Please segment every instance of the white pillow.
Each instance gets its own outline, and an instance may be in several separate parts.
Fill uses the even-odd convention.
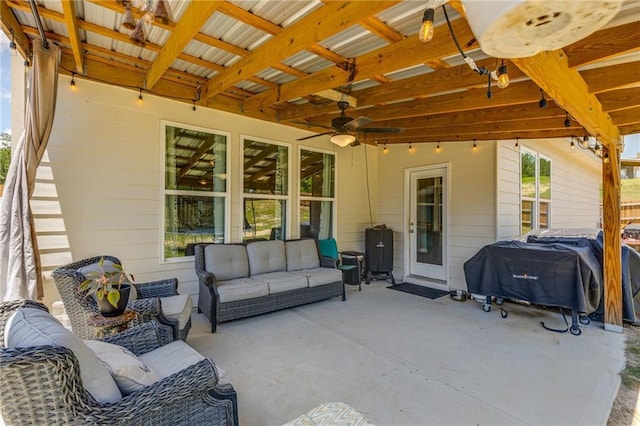
[[[22,348],[42,345],[61,346],[72,350],[78,361],[80,369],[80,375],[84,388],[100,403],[111,403],[119,401],[122,396],[120,391],[109,373],[98,360],[92,351],[75,335],[48,313],[42,310],[34,308],[23,308],[18,310],[10,317],[5,326],[5,347],[12,348]]]
[[[99,360],[111,374],[122,393],[126,395],[143,388],[154,383],[160,379],[157,373],[127,349],[117,345],[95,340],[84,340],[86,344],[95,354]]]

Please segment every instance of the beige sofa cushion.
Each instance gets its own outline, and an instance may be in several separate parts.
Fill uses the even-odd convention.
[[[216,287],[219,294],[221,303],[250,299],[269,295],[269,288],[267,283],[250,278],[238,278],[232,280],[217,282]]]
[[[203,247],[204,253],[204,265],[206,271],[214,274],[217,281],[224,281],[233,279],[247,277],[249,276],[249,265],[247,256],[247,252],[244,246],[232,244],[208,244]]]
[[[270,294],[308,287],[308,281],[306,276],[287,272],[273,272],[252,276],[253,279],[267,283]]]
[[[77,358],[80,369],[80,375],[84,388],[98,401],[102,403],[112,403],[120,400],[122,395],[112,376],[101,363],[93,352],[82,340],[67,329],[56,319],[48,313],[42,310],[34,308],[23,308],[18,310],[10,317],[5,326],[5,347],[12,348],[21,348],[37,346],[58,346],[70,349]]]
[[[304,276],[307,278],[309,287],[314,287],[322,285],[329,284],[335,282],[340,282],[343,280],[342,273],[339,269],[327,268],[315,268],[311,269],[307,269],[298,271],[294,271],[291,273]]]
[[[163,313],[169,318],[178,320],[179,328],[181,331],[188,322],[191,316],[193,305],[192,297],[188,294],[180,294],[172,296],[160,298],[161,305]]]
[[[249,243],[246,247],[249,263],[250,276],[255,279],[255,275],[281,271],[286,271],[286,258],[284,241],[278,240],[270,240],[268,241],[260,241]]]
[[[312,239],[306,239],[302,240],[294,240],[285,242],[286,255],[287,271],[295,271],[299,270],[317,268],[320,266],[320,261],[316,241]]]

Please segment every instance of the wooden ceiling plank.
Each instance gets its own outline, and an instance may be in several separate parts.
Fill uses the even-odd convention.
[[[187,45],[198,32],[211,16],[221,5],[222,1],[211,1],[197,1],[189,3],[180,20],[171,34],[162,47],[159,54],[154,61],[146,76],[146,88],[152,88],[155,84],[176,59]]]
[[[373,15],[360,20],[359,24],[363,27],[369,31],[382,39],[392,43],[398,42],[405,38],[403,35]]]
[[[278,62],[316,43],[317,40],[322,40],[354,24],[363,17],[377,13],[399,2],[396,1],[362,1],[356,2],[336,1],[324,5],[306,16],[257,48],[249,55],[232,64],[225,72],[210,81],[208,87],[208,96],[213,96],[219,92],[271,66],[272,62]]]
[[[3,31],[10,41],[12,38],[11,31],[13,31],[13,37],[18,51],[23,58],[29,57],[28,52],[31,50],[29,38],[24,33],[21,25],[10,8],[11,4],[5,1],[0,1],[0,24]]]
[[[609,90],[613,90],[631,85],[636,85],[640,84],[640,61],[631,62],[581,71],[580,73],[587,84],[591,93],[597,94]],[[618,83],[613,86],[612,82]]]
[[[596,96],[590,93],[587,84],[577,71],[569,68],[566,55],[561,49],[550,52],[542,52],[532,57],[515,59],[510,60],[515,64],[526,74],[560,106],[566,110],[573,118],[583,125],[590,134],[595,136],[608,146],[616,149],[620,142],[619,130],[613,125],[610,117],[604,112],[602,106]]]
[[[529,139],[550,139],[565,138],[568,146],[570,142],[570,138],[572,135],[563,130],[545,130],[525,132],[505,132],[483,133],[475,135],[472,139],[469,134],[459,134],[452,128],[447,134],[439,135],[427,135],[423,137],[419,137],[404,139],[399,136],[383,137],[376,138],[379,143],[385,142],[390,145],[402,143],[405,144],[412,143],[414,144],[432,142],[467,142],[471,151],[471,144],[474,139],[478,141],[519,140],[521,141]],[[483,149],[483,145],[478,142],[478,149]],[[561,143],[565,141],[553,141],[556,143]],[[441,146],[442,150],[446,149],[446,146]],[[371,139],[371,134],[366,137]]]
[[[570,68],[579,67],[597,61],[640,50],[640,21],[635,21],[624,25],[604,29],[596,32],[577,42],[565,47],[563,50],[569,59],[568,63]],[[602,55],[606,52],[606,56]]]
[[[602,105],[603,109],[608,112],[616,111],[640,106],[640,87],[635,87],[633,88],[616,90],[599,94],[597,97]]]
[[[61,2],[70,43],[75,60],[75,68],[78,73],[82,73],[84,68],[83,61],[83,51],[81,47],[81,43],[77,21],[77,17],[74,0],[62,0]]]
[[[640,124],[640,105],[635,107],[610,113],[611,117],[613,121],[616,126],[626,126],[636,124]]]
[[[623,125],[619,126],[621,134],[624,135],[630,135],[640,133],[640,123],[636,123],[638,124],[627,125]]]

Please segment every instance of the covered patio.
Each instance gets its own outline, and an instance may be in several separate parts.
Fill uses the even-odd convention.
[[[214,335],[208,334],[208,320],[202,314],[193,316],[194,324],[188,343],[202,353],[212,357],[225,371],[238,392],[240,424],[282,425],[323,402],[342,401],[352,406],[376,425],[475,425],[479,424],[542,425],[605,425],[619,385],[618,373],[624,364],[624,335],[603,331],[601,324],[583,327],[582,336],[553,333],[542,328],[540,322],[559,327],[564,323],[557,311],[548,311],[507,303],[508,317],[503,320],[497,310],[485,314],[476,301],[457,302],[446,296],[433,300],[388,289],[387,281],[374,281],[359,292],[356,287],[348,287],[348,303],[332,300],[223,324]]]

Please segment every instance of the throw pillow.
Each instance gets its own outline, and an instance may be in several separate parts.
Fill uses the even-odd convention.
[[[157,373],[127,349],[117,345],[95,340],[84,340],[88,347],[94,352],[98,359],[111,374],[122,393],[126,395],[143,388],[154,383],[160,379]]]

